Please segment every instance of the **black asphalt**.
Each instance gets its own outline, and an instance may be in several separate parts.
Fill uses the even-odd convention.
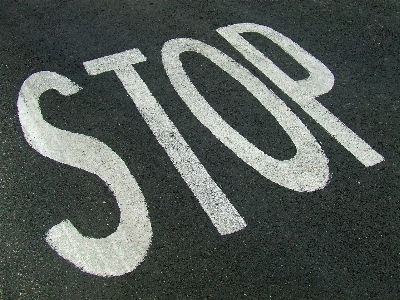
[[[398,1],[310,1],[32,1],[2,0],[0,4],[0,112],[1,116],[0,209],[0,299],[400,299],[400,87],[400,5]],[[220,49],[247,68],[283,99],[308,127],[321,145],[329,159],[331,179],[324,189],[309,193],[299,193],[280,186],[264,178],[221,143],[196,119],[177,94],[168,79],[161,60],[161,47],[167,40],[182,37],[194,38]],[[18,117],[16,103],[22,82],[33,73],[44,70],[56,72],[79,84],[83,89],[72,97],[64,97],[51,90],[42,95],[40,103],[44,118],[55,127],[95,137],[109,146],[124,160],[145,195],[153,231],[153,240],[144,262],[133,272],[119,277],[103,278],[84,273],[62,258],[46,242],[43,237],[49,228],[68,218],[85,236],[104,237],[114,232],[119,222],[119,211],[114,198],[103,181],[93,175],[46,158],[31,148],[24,138]],[[242,22],[266,25],[287,36],[325,64],[335,76],[335,85],[330,92],[317,98],[322,104],[384,157],[386,161],[367,169],[244,58],[215,31],[219,27]],[[138,47],[148,60],[134,67],[208,171],[248,224],[244,230],[223,237],[219,234],[141,116],[114,73],[88,76],[82,62]],[[201,55],[191,53],[182,56],[185,69],[201,93],[226,121],[262,150],[276,158],[289,159],[297,152],[294,144],[272,116],[241,85]],[[246,38],[295,79],[305,78],[308,72],[278,47],[257,34],[246,34]]]

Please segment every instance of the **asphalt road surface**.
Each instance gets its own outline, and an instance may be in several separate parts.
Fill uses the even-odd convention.
[[[0,111],[1,115],[0,214],[0,299],[400,299],[400,96],[400,3],[395,1],[260,1],[4,1],[0,2]]]

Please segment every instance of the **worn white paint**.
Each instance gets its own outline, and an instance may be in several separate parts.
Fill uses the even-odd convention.
[[[334,82],[334,76],[326,66],[290,39],[278,32],[268,27],[256,24],[248,23],[242,23],[219,28],[217,32],[221,35],[231,44],[248,60],[283,91],[302,107],[303,110],[307,113],[363,164],[368,167],[382,162],[385,158],[370,147],[370,146],[315,99],[315,97],[328,92],[333,86]],[[258,33],[266,37],[278,45],[308,71],[310,75],[305,79],[296,81],[291,78],[278,67],[269,59],[239,34],[248,32]]]
[[[173,86],[195,116],[225,145],[244,161],[270,180],[285,187],[299,192],[312,191],[325,187],[329,178],[328,160],[320,146],[308,129],[283,101],[247,70],[225,54],[213,47],[193,39],[182,38],[167,41],[162,48],[163,64]],[[105,144],[92,137],[55,128],[43,119],[39,104],[40,95],[52,88],[67,97],[78,92],[80,87],[65,77],[53,72],[44,72],[33,73],[22,85],[17,104],[19,117],[25,138],[30,145],[42,155],[58,162],[84,170],[100,177],[109,187],[115,196],[120,210],[120,222],[116,231],[107,237],[98,239],[82,236],[69,220],[65,220],[51,228],[46,235],[46,241],[59,255],[87,273],[105,277],[122,275],[132,271],[143,261],[151,243],[152,230],[144,197],[136,181],[121,158]],[[288,38],[268,27],[256,24],[244,23],[218,28],[218,32],[273,82],[297,103],[365,166],[373,166],[385,159],[324,107],[314,98],[329,91],[334,85],[334,76],[325,65]],[[134,68],[133,65],[147,60],[137,48],[83,63],[90,76],[109,71],[115,72],[150,128],[220,234],[230,234],[246,227],[246,223],[205,169]],[[205,56],[244,86],[273,115],[295,144],[297,152],[293,158],[281,161],[266,154],[251,143],[223,120],[201,95],[186,74],[178,56],[188,50]],[[278,45],[304,67],[310,74],[308,78],[294,81],[239,34],[246,32],[255,32],[263,35]]]
[[[202,124],[208,128],[216,137],[239,157],[265,177],[282,186],[299,192],[312,191],[325,187],[329,178],[328,161],[320,146],[304,124],[300,120],[285,104],[282,100],[271,91],[258,79],[246,69],[222,52],[211,46],[196,40],[185,38],[171,40],[165,43],[162,49],[163,64],[173,86],[189,108]],[[239,82],[273,115],[292,140],[297,149],[296,155],[288,160],[277,160],[260,150],[223,120],[221,116],[212,108],[192,83],[183,68],[179,55],[189,51],[196,52],[206,57]]]
[[[165,149],[172,162],[192,191],[218,231],[222,235],[229,234],[242,229],[247,225],[234,207],[207,172],[203,166],[155,98],[132,65],[146,60],[145,56],[137,48],[123,52],[89,61],[83,63],[89,75],[94,75],[113,70],[120,80],[146,122],[152,131],[160,145]]]
[[[98,176],[107,184],[117,200],[120,211],[120,222],[116,231],[105,238],[94,238],[86,237],[79,233],[69,220],[65,220],[51,228],[46,234],[46,241],[59,255],[87,273],[105,277],[122,275],[133,270],[143,261],[151,242],[152,230],[144,197],[138,185],[121,158],[105,144],[94,138],[80,134],[58,129],[48,123],[43,119],[39,104],[39,97],[47,90],[54,89],[64,96],[68,96],[78,92],[80,88],[67,78],[53,72],[40,72],[32,75],[24,82],[21,88],[18,100],[18,113],[26,141],[39,153],[55,161],[85,170]]]

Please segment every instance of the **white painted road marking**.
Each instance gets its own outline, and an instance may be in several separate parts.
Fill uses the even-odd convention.
[[[109,71],[114,71],[120,80],[141,114],[160,144],[164,149],[179,172],[192,191],[218,231],[222,235],[234,233],[246,227],[246,223],[208,173],[162,108],[132,65],[138,63],[146,61],[145,56],[137,49],[133,49],[124,52],[85,62],[84,65],[89,75],[95,75]]]
[[[271,91],[257,78],[246,69],[225,54],[213,47],[193,39],[182,38],[171,40],[165,43],[162,49],[163,64],[173,86],[197,119],[213,133],[220,141],[234,152],[238,157],[258,171],[261,175],[282,186],[299,192],[312,191],[325,187],[329,178],[328,160],[324,154],[320,146],[304,124],[300,120],[286,105],[282,100]],[[244,86],[276,119],[292,140],[297,149],[296,155],[288,160],[278,160],[266,154],[255,146],[223,120],[221,116],[211,107],[188,78],[178,55],[188,51],[192,51],[205,56]]]
[[[367,167],[377,164],[385,160],[382,156],[374,150],[363,140],[316,100],[315,97],[328,92],[333,87],[334,81],[334,76],[326,66],[290,39],[278,32],[268,27],[256,24],[248,23],[242,23],[219,28],[217,32],[221,35],[245,57],[249,61],[283,91],[302,107],[303,110],[307,113],[363,164]],[[292,79],[263,54],[242,37],[240,34],[249,32],[258,33],[266,37],[278,45],[306,69],[309,71],[310,75],[307,79],[296,81]]]
[[[106,183],[115,196],[120,210],[120,222],[116,231],[107,237],[98,239],[82,236],[68,219],[53,227],[47,232],[46,240],[53,249],[61,256],[87,273],[105,277],[122,275],[132,271],[143,261],[151,242],[152,230],[144,197],[138,185],[121,158],[105,144],[92,137],[55,128],[43,119],[39,105],[39,97],[47,90],[54,89],[66,96],[77,93],[80,88],[67,78],[56,73],[46,71],[33,74],[25,80],[21,88],[17,104],[19,117],[26,140],[32,147],[42,155],[61,163],[82,169],[98,176]]]
[[[214,47],[193,39],[183,38],[167,41],[162,48],[162,59],[167,74],[174,88],[198,120],[239,157],[265,177],[282,186],[300,192],[308,192],[324,188],[329,180],[328,160],[317,141],[307,128],[283,101],[245,68]],[[105,144],[92,137],[55,128],[44,120],[40,111],[39,97],[48,90],[53,89],[66,96],[77,93],[80,87],[67,78],[56,73],[43,71],[30,75],[22,85],[17,104],[20,121],[25,138],[30,145],[41,154],[58,162],[79,168],[99,176],[106,183],[114,194],[121,212],[120,223],[116,231],[107,237],[99,239],[82,236],[70,221],[66,220],[47,231],[46,240],[57,253],[87,273],[105,277],[122,275],[132,271],[143,261],[151,242],[152,230],[144,197],[136,181],[121,158]],[[328,92],[333,87],[334,77],[326,66],[288,38],[268,27],[255,24],[243,23],[220,28],[216,30],[252,63],[297,103],[362,163],[368,167],[381,162],[385,159],[317,101],[315,97]],[[138,48],[84,62],[88,74],[95,75],[105,72],[114,71],[158,141],[192,191],[220,234],[231,234],[246,227],[246,223],[208,173],[134,68],[134,64],[147,61]],[[206,57],[245,87],[275,118],[296,145],[297,153],[293,158],[281,161],[273,158],[260,150],[223,120],[201,95],[188,77],[179,58],[180,54],[188,51],[196,52]],[[310,72],[308,79],[294,81],[240,35],[245,32],[257,32],[272,40]]]

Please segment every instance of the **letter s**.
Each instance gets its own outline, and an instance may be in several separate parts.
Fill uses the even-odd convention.
[[[107,237],[98,239],[82,236],[69,220],[65,220],[51,228],[46,235],[46,241],[58,254],[85,272],[104,277],[119,276],[132,271],[143,261],[151,242],[152,230],[144,197],[136,181],[121,158],[109,147],[95,138],[55,128],[43,119],[39,105],[39,97],[47,90],[54,89],[63,95],[68,96],[78,92],[80,87],[67,78],[56,73],[44,71],[33,74],[25,80],[21,88],[17,104],[19,117],[23,132],[26,140],[34,149],[44,156],[64,164],[79,168],[99,176],[109,187],[115,196],[121,213],[119,226],[116,231]]]

